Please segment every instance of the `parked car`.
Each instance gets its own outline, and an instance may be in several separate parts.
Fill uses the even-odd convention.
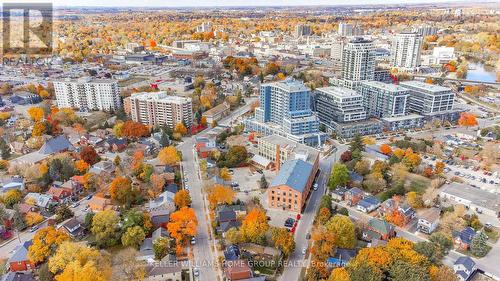
[[[196,244],[196,240],[195,237],[192,237],[190,241],[191,245],[195,245]]]
[[[291,218],[289,218],[285,221],[284,226],[289,228],[293,227],[294,223],[295,223],[295,219]]]
[[[305,255],[306,255],[307,251],[307,249],[305,246],[302,250],[302,254]]]
[[[199,268],[195,267],[193,270],[193,273],[195,277],[198,277],[199,275]]]
[[[35,232],[38,228],[38,226],[36,225],[34,226],[32,226],[29,231],[31,232]]]

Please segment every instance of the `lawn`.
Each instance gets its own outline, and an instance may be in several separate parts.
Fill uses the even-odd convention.
[[[431,180],[423,176],[417,174],[411,173],[409,173],[405,184],[405,189],[409,191],[414,191],[420,194],[424,193],[428,186],[430,186]]]

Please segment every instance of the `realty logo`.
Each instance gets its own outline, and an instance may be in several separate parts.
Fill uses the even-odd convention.
[[[53,40],[52,36],[53,28],[53,8],[52,3],[2,3],[3,32],[3,38],[2,43],[3,51],[3,55],[48,55],[52,54],[53,46]]]

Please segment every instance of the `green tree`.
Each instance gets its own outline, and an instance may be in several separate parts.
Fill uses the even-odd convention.
[[[56,221],[59,223],[74,216],[74,214],[72,210],[66,205],[68,204],[60,204],[56,209]]]
[[[91,232],[95,237],[96,244],[101,247],[110,247],[115,245],[118,243],[120,236],[120,229],[119,225],[120,219],[116,212],[112,210],[105,210],[94,215],[92,222]]]
[[[268,187],[268,183],[264,175],[262,175],[260,180],[259,183],[260,188],[264,189]]]
[[[452,239],[447,235],[441,232],[435,232],[430,235],[429,240],[433,243],[439,246],[443,254],[447,254],[450,249],[452,248],[453,244]]]
[[[355,247],[356,243],[356,239],[355,226],[349,217],[342,215],[334,215],[326,224],[326,228],[335,234],[336,239],[335,244],[340,248],[346,248],[351,249]]]
[[[357,263],[359,264],[347,266],[347,269],[349,273],[351,281],[382,281],[383,279],[383,275],[379,269],[375,268],[374,268],[367,263]]]
[[[482,257],[486,256],[486,255],[490,249],[490,248],[487,243],[487,239],[488,239],[484,231],[479,231],[474,237],[471,242],[470,249],[472,254],[478,257]]]
[[[153,241],[153,249],[155,257],[156,260],[160,260],[168,254],[171,253],[175,253],[175,240],[170,238],[164,237],[159,237]]]
[[[400,260],[395,260],[391,265],[388,272],[391,280],[398,281],[430,281],[430,277],[426,268],[420,265],[414,264]]]
[[[349,172],[345,164],[337,163],[333,166],[328,185],[330,189],[334,189],[338,186],[346,185],[349,181]]]
[[[5,138],[0,137],[0,154],[2,158],[2,159],[6,160],[10,158],[11,154],[11,150],[4,139]]]
[[[361,157],[361,152],[363,152],[365,148],[365,145],[362,138],[359,134],[356,134],[349,144],[349,149],[352,153],[353,160],[354,159],[359,160]]]
[[[427,257],[432,264],[440,264],[443,257],[444,256],[440,246],[437,244],[431,242],[423,241],[424,242],[419,242],[414,245],[414,250],[423,255]]]
[[[138,226],[134,226],[134,227],[127,228],[127,229],[121,238],[122,243],[124,246],[128,246],[136,249],[141,245],[145,238],[145,233],[142,227]]]
[[[275,247],[281,250],[285,256],[286,257],[287,257],[294,251],[295,247],[295,242],[294,237],[292,233],[287,230],[289,229],[283,228],[273,227],[271,230],[271,236]]]

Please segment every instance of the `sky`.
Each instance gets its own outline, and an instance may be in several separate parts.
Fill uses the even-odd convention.
[[[356,4],[360,5],[367,4],[416,3],[432,3],[457,2],[457,0],[400,0],[387,0],[383,1],[377,0],[361,0],[357,1],[347,0],[267,0],[189,0],[105,0],[53,0],[54,6],[96,6],[119,7],[127,6],[142,7],[189,7],[212,6],[293,6],[302,5],[306,6],[311,5],[349,5]]]

